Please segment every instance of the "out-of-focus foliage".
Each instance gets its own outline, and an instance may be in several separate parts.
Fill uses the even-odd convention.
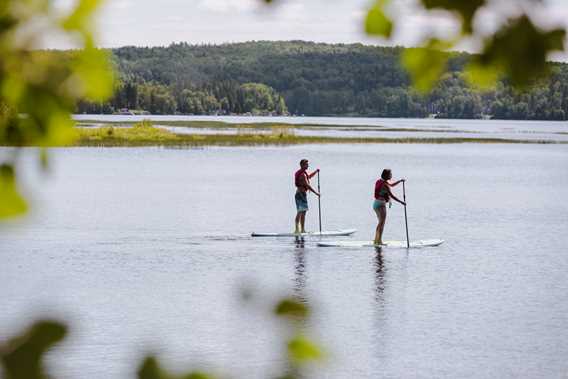
[[[441,9],[450,11],[458,14],[461,20],[462,30],[465,34],[469,34],[473,32],[472,23],[474,16],[478,9],[485,5],[486,0],[420,0],[425,8],[430,10],[435,9]]]
[[[443,54],[465,41],[478,40],[482,47],[478,57],[474,61],[467,77],[473,84],[487,87],[490,81],[494,82],[500,78],[507,78],[513,86],[520,88],[525,87],[548,73],[546,62],[549,53],[564,50],[565,28],[552,28],[545,30],[538,26],[527,12],[536,11],[541,14],[552,11],[543,0],[517,0],[515,12],[511,14],[503,13],[512,7],[501,7],[498,0],[418,0],[416,5],[428,15],[435,11],[446,11],[453,15],[460,26],[458,35],[451,34],[433,39],[428,28],[424,28],[421,45],[422,49],[413,49],[403,56],[403,64],[410,74],[417,88],[423,92],[430,91],[445,72]],[[397,25],[409,22],[404,18],[394,15],[390,0],[374,0],[368,9],[364,24],[364,30],[370,35],[388,39],[394,37]],[[485,17],[491,17],[497,20],[506,20],[491,34],[477,28],[476,19],[485,10]],[[277,1],[264,1],[269,4]]]
[[[150,356],[145,358],[141,366],[138,371],[138,378],[141,379],[214,379],[214,377],[204,372],[198,371],[191,371],[187,373],[183,374],[172,374],[168,372],[161,368],[159,363],[156,357]]]
[[[290,359],[297,364],[301,364],[306,363],[312,361],[319,361],[322,357],[322,353],[320,348],[309,339],[301,335],[298,335],[289,341],[288,346],[288,351],[290,355]]]
[[[310,309],[308,305],[293,298],[284,298],[275,306],[274,311],[275,315],[288,321],[290,329],[286,347],[287,357],[287,366],[284,374],[281,378],[293,379],[303,377],[303,371],[306,365],[321,361],[324,357],[321,347],[314,342],[304,334],[303,328],[309,317],[310,313]]]
[[[27,330],[0,346],[0,361],[2,365],[3,379],[47,379],[51,377],[43,365],[43,356],[67,335],[67,326],[61,322],[50,320],[41,320],[36,322]],[[324,355],[320,347],[305,335],[306,322],[310,313],[309,306],[292,298],[284,298],[274,306],[273,312],[282,322],[289,332],[284,342],[286,355],[283,360],[284,364],[282,378],[298,379],[302,377],[304,369],[308,364],[321,361]],[[190,370],[185,373],[172,373],[162,367],[157,357],[149,355],[143,360],[138,369],[137,375],[139,379],[213,379],[217,376],[201,370]],[[255,292],[250,292],[245,301],[250,303],[255,296]]]
[[[403,52],[402,59],[402,63],[408,70],[415,86],[419,91],[426,92],[432,88],[432,83],[435,83],[447,69],[446,67],[449,55],[441,51],[441,47],[445,44],[437,39],[431,39],[425,48],[408,49]]]
[[[33,145],[40,146],[59,145],[72,142],[72,123],[71,115],[79,98],[100,102],[112,94],[113,71],[106,52],[95,48],[91,27],[93,12],[99,7],[100,0],[79,0],[67,15],[55,10],[52,0],[3,0],[0,5],[0,145],[19,146]],[[8,162],[0,162],[3,166],[0,184],[0,194],[11,194],[7,197],[0,196],[0,219],[23,213],[26,208],[17,190],[16,153]],[[40,39],[57,31],[74,38],[81,48],[76,50],[63,53],[37,50],[41,45]],[[47,162],[43,153],[42,163]]]
[[[12,166],[7,164],[1,164],[0,169],[0,219],[14,216],[26,212],[27,208],[26,202],[19,192],[16,184],[14,170]]]
[[[145,48],[127,47],[112,50],[113,60],[119,69],[120,79],[113,97],[105,102],[79,102],[78,113],[112,113],[122,108],[144,110],[156,114],[173,113],[192,114],[223,114],[252,112],[320,116],[413,117],[478,118],[567,120],[568,116],[568,64],[547,63],[547,70],[551,72],[550,77],[534,81],[523,90],[515,90],[507,79],[498,79],[496,72],[474,65],[477,56],[463,53],[447,53],[440,51],[448,47],[446,42],[432,39],[428,50],[369,46],[358,44],[328,44],[296,41],[284,42],[254,42],[205,46],[180,43],[164,47]],[[443,73],[439,81],[427,94],[415,90],[412,85],[413,79],[399,62],[402,58],[409,65],[415,65],[418,73],[413,81],[424,90]],[[469,85],[472,76],[475,81],[484,91]],[[424,59],[429,59],[428,65],[423,64]]]
[[[532,23],[527,15],[514,20],[505,26],[489,39],[487,39],[482,53],[474,58],[472,64],[481,68],[497,70],[506,73],[513,83],[525,86],[530,83],[530,78],[537,78],[544,73],[548,73],[548,67],[545,62],[549,51],[562,51],[564,47],[565,31],[560,29],[556,29],[549,31],[542,31]]]
[[[390,38],[392,33],[393,24],[389,17],[385,14],[384,9],[386,4],[388,4],[388,0],[378,0],[371,8],[368,12],[366,17],[365,24],[365,30],[368,34],[372,35],[376,35],[382,37]]]
[[[308,317],[309,313],[309,308],[303,303],[297,301],[294,299],[288,298],[280,301],[277,305],[274,311],[277,316],[286,317],[291,319],[304,320]]]
[[[516,87],[526,87],[534,81],[548,73],[546,62],[549,53],[564,50],[565,28],[543,30],[534,23],[529,14],[501,15],[498,7],[486,0],[419,0],[425,10],[444,10],[456,15],[461,26],[459,35],[449,35],[443,38],[443,44],[438,39],[434,45],[429,35],[423,35],[423,49],[414,49],[404,56],[403,63],[411,75],[417,88],[423,92],[431,90],[444,73],[443,53],[465,40],[475,38],[482,41],[482,49],[473,60],[467,77],[472,84],[487,88],[489,84],[504,76]],[[386,24],[392,24],[396,29],[396,23],[405,21],[388,16],[388,3],[383,0],[377,0],[369,10],[365,26],[366,32],[389,38],[391,33],[378,33],[374,31],[384,29]],[[496,19],[509,18],[492,34],[486,35],[476,29],[474,21],[481,9],[495,13]],[[529,0],[519,0],[519,9],[533,9],[537,7],[547,9],[544,2]],[[385,14],[384,18],[376,16]]]
[[[50,320],[43,320],[37,322],[21,335],[7,342],[5,346],[0,346],[0,356],[3,368],[5,379],[45,379],[49,378],[44,369],[42,360],[45,353],[65,337],[68,328],[63,324],[59,322]]]

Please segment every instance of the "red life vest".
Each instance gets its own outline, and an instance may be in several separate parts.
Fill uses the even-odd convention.
[[[295,182],[295,186],[302,189],[306,190],[308,189],[300,180],[301,176],[305,174],[306,182],[309,183],[309,178],[307,173],[306,170],[300,169],[299,170],[295,172],[294,176]]]
[[[378,179],[375,185],[374,196],[374,198],[377,199],[381,198],[387,201],[389,201],[389,195],[388,188],[387,186],[386,191],[383,187],[387,185],[385,181],[382,179]]]

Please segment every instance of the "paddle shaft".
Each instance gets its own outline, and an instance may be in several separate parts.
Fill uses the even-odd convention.
[[[407,244],[407,248],[409,248],[410,247],[409,242],[409,238],[408,227],[406,203],[405,186],[405,182],[403,182],[403,200],[405,204],[404,206],[405,224],[406,230]]]
[[[322,197],[318,196],[318,204],[319,222],[319,229],[321,235],[322,230],[321,211],[321,198]],[[318,170],[317,177],[318,192],[321,196],[320,185],[320,173]]]

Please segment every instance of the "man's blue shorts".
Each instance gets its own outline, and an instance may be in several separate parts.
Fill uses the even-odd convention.
[[[298,212],[304,212],[308,210],[307,192],[296,191],[295,198],[296,207]]]

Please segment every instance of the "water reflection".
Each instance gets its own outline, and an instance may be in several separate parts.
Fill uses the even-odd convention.
[[[295,239],[295,243],[296,249],[303,249],[305,246],[305,240],[303,236],[296,236]]]
[[[387,316],[386,301],[386,288],[388,284],[386,276],[388,270],[386,266],[383,254],[383,249],[380,247],[376,247],[374,256],[372,259],[372,265],[374,280],[373,303],[372,303],[374,319],[372,323],[372,333],[373,339],[371,343],[373,347],[373,354],[375,358],[372,363],[377,365],[376,370],[385,370],[383,366],[388,364],[389,356],[389,321]]]
[[[295,241],[294,262],[294,294],[297,299],[303,303],[307,303],[307,299],[305,295],[306,279],[306,273],[305,252],[304,248],[305,246],[305,242],[303,237],[296,237]]]
[[[376,247],[375,250],[376,251],[374,263],[375,275],[375,300],[379,306],[383,307],[384,305],[385,277],[386,271],[384,263],[382,248],[380,247]]]

